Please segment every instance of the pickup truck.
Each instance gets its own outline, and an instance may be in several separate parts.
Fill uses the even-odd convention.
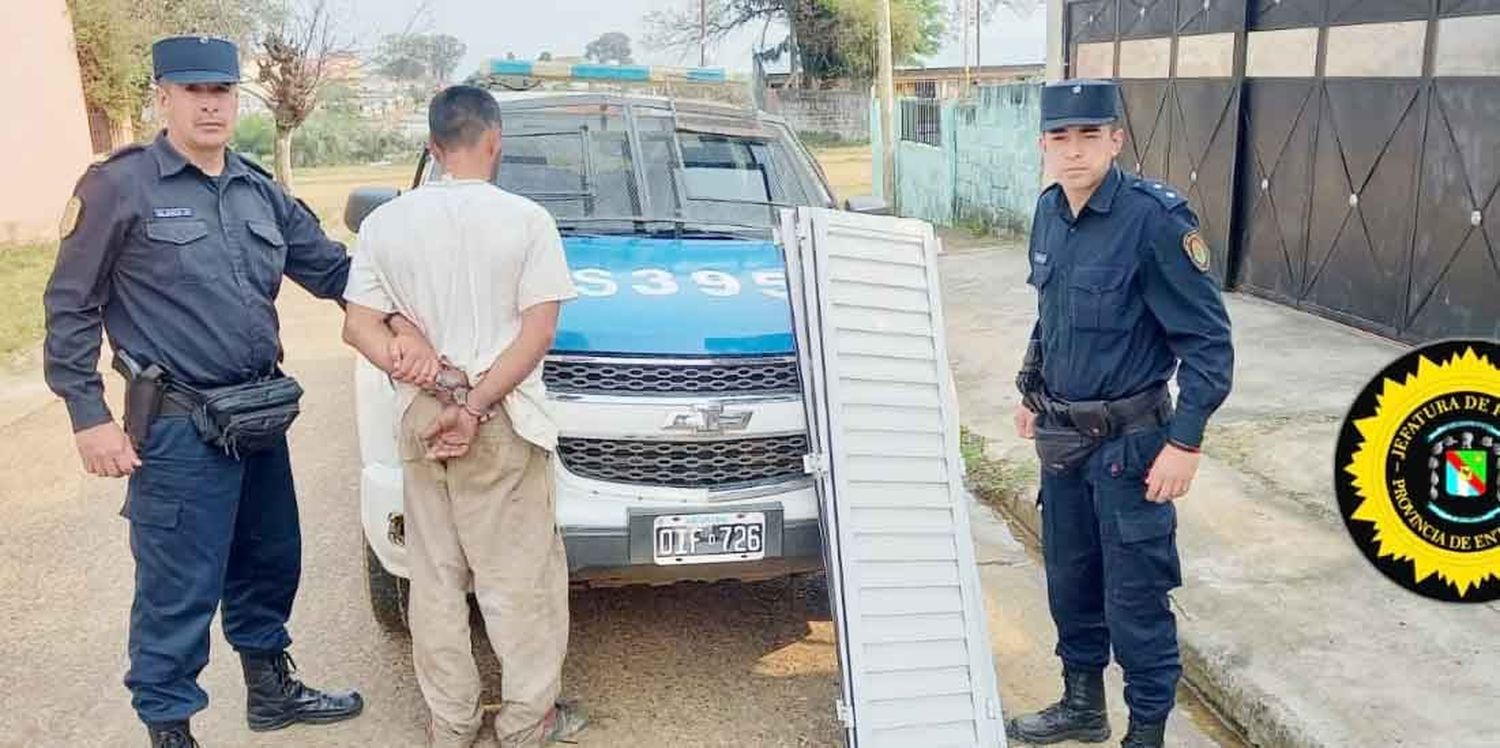
[[[545,206],[556,219],[579,298],[563,306],[554,348],[543,364],[549,403],[562,433],[554,461],[558,525],[563,533],[571,579],[576,585],[665,584],[686,580],[755,580],[819,573],[824,564],[817,498],[803,463],[809,448],[783,256],[773,231],[783,207],[840,207],[815,159],[783,120],[754,109],[625,93],[495,92],[503,117],[503,153],[496,184]],[[395,445],[395,393],[384,375],[362,360],[355,374],[361,461],[360,497],[368,588],[376,619],[389,630],[405,628],[406,590],[401,464]],[[349,197],[345,218],[351,229],[396,190],[363,187]],[[423,154],[412,187],[443,178],[439,163]],[[842,209],[885,213],[879,199],[855,198]]]

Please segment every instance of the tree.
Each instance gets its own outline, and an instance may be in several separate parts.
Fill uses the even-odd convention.
[[[427,66],[425,50],[419,36],[403,34],[391,34],[382,38],[374,57],[374,62],[379,73],[388,78],[399,81],[414,81],[422,79],[427,73]]]
[[[467,52],[467,47],[460,39],[448,34],[436,34],[428,37],[428,47],[427,51],[428,71],[435,85],[441,85],[450,81],[459,63]]]
[[[763,38],[773,24],[784,24],[789,31],[783,41],[768,47],[763,44],[759,57],[764,61],[773,61],[789,55],[794,85],[805,85],[810,81],[827,82],[844,77],[867,82],[874,76],[877,45],[876,0],[709,0],[706,11],[706,36],[709,43],[718,43],[739,29],[760,24]],[[891,0],[893,52],[896,63],[909,63],[936,51],[946,29],[944,0]],[[691,6],[648,13],[646,19],[648,48],[685,52],[699,45],[698,3]]]
[[[633,63],[630,37],[622,32],[607,32],[588,44],[585,50],[585,58],[603,64],[607,64],[612,62],[627,65]]]
[[[294,6],[289,3],[276,10],[258,44],[261,59],[258,80],[264,89],[259,95],[271,111],[276,127],[274,170],[277,179],[288,191],[292,190],[291,138],[294,132],[307,118],[317,105],[319,93],[325,82],[329,60],[346,52],[340,45],[333,15],[326,0],[312,0],[311,4]]]
[[[387,35],[381,40],[374,57],[374,62],[381,74],[394,80],[410,82],[423,81],[436,86],[448,82],[467,49],[463,42],[451,35],[402,33]]]
[[[554,58],[550,51],[542,51],[538,57],[538,61],[544,61],[542,62],[550,61]]]
[[[838,23],[833,35],[835,49],[830,72],[840,77],[847,77],[862,81],[872,80],[877,73],[878,47],[878,0],[834,0],[835,13]],[[945,9],[942,0],[891,0],[892,50],[896,64],[905,64],[937,52],[946,30],[944,21]]]
[[[139,131],[148,100],[152,81],[151,44],[159,37],[180,34],[201,34],[227,38],[238,43],[243,51],[253,40],[258,18],[251,0],[68,0],[85,98],[91,107],[103,112],[114,123]]]

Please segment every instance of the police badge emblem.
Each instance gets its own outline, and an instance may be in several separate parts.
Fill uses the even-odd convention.
[[[1335,482],[1341,513],[1352,539],[1382,574],[1409,590],[1440,601],[1481,603],[1500,599],[1500,345],[1490,341],[1447,340],[1419,348],[1397,359],[1365,387],[1353,405],[1339,436]]]
[[[1196,229],[1187,233],[1183,239],[1184,250],[1195,267],[1201,272],[1207,272],[1210,266],[1210,253],[1207,243],[1202,237],[1200,232]]]
[[[83,202],[79,196],[73,195],[66,205],[59,227],[59,238],[64,239],[70,237],[76,228],[83,206]]]

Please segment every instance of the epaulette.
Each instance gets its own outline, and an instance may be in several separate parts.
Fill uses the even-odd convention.
[[[272,181],[275,181],[274,174],[252,158],[243,153],[236,151],[236,155],[253,171],[263,176]]]
[[[119,159],[132,154],[144,151],[147,145],[140,143],[132,143],[121,147],[113,151],[98,163],[105,164],[113,162]]]
[[[75,181],[74,188],[75,193],[81,188],[82,182],[92,174],[100,173],[105,166],[127,156],[144,151],[146,146],[140,143],[131,143],[114,150],[102,158],[97,157],[91,161]]]
[[[1131,183],[1132,188],[1150,195],[1163,205],[1165,209],[1170,211],[1188,202],[1187,196],[1179,190],[1167,184],[1149,179],[1136,178]]]

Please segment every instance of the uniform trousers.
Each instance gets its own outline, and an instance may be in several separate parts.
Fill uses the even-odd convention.
[[[1166,439],[1165,428],[1153,425],[1107,439],[1080,467],[1065,472],[1043,471],[1040,490],[1045,567],[1050,609],[1059,636],[1055,651],[1067,669],[1097,671],[1106,668],[1112,651],[1125,674],[1125,699],[1134,718],[1147,722],[1165,721],[1173,705],[1181,669],[1175,619],[1167,592],[1181,584],[1180,562],[1176,544],[1176,507],[1172,504],[1147,501],[1145,477]]]
[[[267,449],[239,460],[203,442],[188,416],[161,416],[152,425],[140,456],[143,465],[131,476],[122,515],[130,521],[130,546],[135,565],[135,587],[128,636],[129,669],[124,680],[141,721],[155,723],[185,720],[208,705],[208,697],[196,680],[209,659],[209,626],[221,603],[224,635],[235,651],[257,654],[276,654],[291,645],[287,627],[301,574],[301,543],[298,510],[286,439]]]

